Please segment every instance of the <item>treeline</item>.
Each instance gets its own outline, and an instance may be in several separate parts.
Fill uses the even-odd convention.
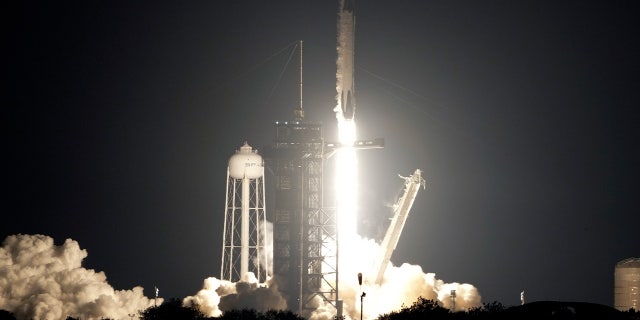
[[[436,301],[419,298],[416,302],[399,310],[378,316],[377,320],[401,320],[424,319],[443,320],[456,319],[485,320],[552,319],[556,320],[573,319],[640,320],[640,313],[632,309],[628,311],[623,312],[607,306],[592,303],[572,302],[542,301],[507,308],[498,302],[486,303],[481,307],[463,311],[453,312],[443,307]],[[272,310],[261,312],[251,309],[233,310],[225,311],[221,317],[215,318],[207,317],[195,308],[183,306],[180,300],[172,299],[158,306],[151,307],[132,317],[144,320],[294,320],[304,320],[306,319],[288,310]],[[16,320],[13,314],[7,311],[0,310],[0,320]],[[66,320],[81,320],[69,316]]]
[[[575,320],[584,319],[623,320],[640,320],[640,313],[632,309],[626,312],[622,312],[611,307],[593,303],[573,302],[543,301],[529,303],[524,305],[507,308],[498,302],[486,303],[481,307],[475,308],[465,311],[453,312],[441,306],[437,301],[425,299],[421,297],[411,305],[390,313],[380,315],[376,320],[425,319],[443,320],[454,319],[492,320],[549,319],[557,320],[566,319],[571,319]]]
[[[253,320],[307,320],[290,311],[284,310],[269,310],[265,312],[261,312],[251,309],[233,310],[225,311],[221,317],[214,318],[208,317],[195,308],[183,306],[181,301],[177,299],[171,299],[158,306],[151,307],[135,315],[130,315],[132,319],[153,320],[228,320],[232,319]],[[0,320],[18,320],[12,313],[5,310],[0,310]],[[80,318],[67,317],[67,320],[83,320]],[[104,318],[103,320],[113,320]]]

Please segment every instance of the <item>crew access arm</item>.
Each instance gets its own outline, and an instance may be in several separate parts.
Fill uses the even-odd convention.
[[[407,177],[399,176],[405,180],[405,188],[403,196],[397,202],[394,206],[394,215],[380,247],[380,255],[376,265],[373,270],[376,275],[375,283],[381,285],[383,280],[384,274],[391,257],[396,247],[411,208],[420,186],[426,188],[425,180],[421,176],[421,170],[417,168],[413,175]]]

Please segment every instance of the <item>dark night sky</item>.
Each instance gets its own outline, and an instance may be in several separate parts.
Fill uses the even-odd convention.
[[[392,262],[417,264],[446,282],[466,282],[478,287],[484,302],[499,301],[507,305],[519,304],[519,292],[525,289],[527,300],[564,300],[613,304],[613,268],[620,259],[640,256],[638,186],[640,179],[640,37],[639,10],[633,1],[358,1],[356,11],[356,73],[357,121],[361,138],[385,137],[386,149],[360,153],[362,233],[375,234],[403,184],[396,174],[408,175],[421,168],[428,185],[417,197]],[[89,252],[84,266],[104,272],[116,290],[142,285],[150,297],[155,284],[163,297],[182,297],[196,293],[207,276],[219,276],[227,157],[246,140],[260,150],[271,145],[273,121],[288,120],[297,101],[297,61],[295,56],[285,69],[293,41],[304,40],[304,106],[308,120],[324,122],[327,141],[336,137],[334,115],[337,1],[153,1],[63,1],[21,2],[4,13],[12,17],[5,40],[3,119],[6,140],[3,207],[0,237],[18,233],[50,235],[58,244],[71,237]]]

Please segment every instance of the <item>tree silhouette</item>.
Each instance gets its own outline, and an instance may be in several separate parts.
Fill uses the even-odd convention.
[[[304,318],[299,316],[296,314],[288,310],[267,310],[263,315],[261,319],[268,320],[304,320]]]
[[[400,311],[396,311],[386,314],[381,315],[378,319],[381,320],[420,319],[424,319],[426,318],[439,320],[440,319],[451,319],[449,312],[449,310],[441,306],[437,301],[427,299],[420,297],[409,307],[403,307]]]
[[[258,313],[253,309],[234,309],[232,310],[224,311],[222,315],[219,319],[222,320],[257,320],[258,318]]]
[[[631,308],[630,309],[624,312],[629,318],[629,319],[634,320],[640,320],[640,311],[636,311],[635,309]]]
[[[224,320],[304,320],[306,319],[297,315],[291,311],[287,310],[269,310],[263,313],[257,311],[253,309],[235,309],[233,310],[224,311],[221,317],[217,319]]]
[[[207,319],[207,317],[194,307],[184,307],[179,299],[173,299],[172,300],[165,302],[159,306],[150,307],[141,313],[141,319],[146,320],[194,320]]]
[[[16,320],[16,319],[13,313],[10,312],[5,310],[0,310],[0,320]]]

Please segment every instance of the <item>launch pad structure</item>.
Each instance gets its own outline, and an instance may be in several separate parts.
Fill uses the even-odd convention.
[[[300,41],[300,98],[298,107],[293,110],[293,121],[275,122],[274,144],[265,159],[266,164],[274,174],[275,183],[273,220],[273,273],[278,283],[279,288],[287,300],[288,308],[301,314],[317,308],[316,304],[322,301],[332,304],[336,309],[338,317],[342,315],[342,302],[339,297],[339,237],[336,208],[324,205],[323,191],[324,187],[324,162],[343,146],[339,143],[328,143],[324,140],[322,123],[305,121],[302,103],[302,41]],[[355,149],[371,149],[384,148],[384,139],[354,141],[349,147]],[[355,103],[349,88],[349,104]],[[355,111],[355,106],[351,105],[350,110]],[[350,80],[349,85],[354,85]]]
[[[325,207],[323,200],[323,173],[325,154],[325,144],[321,122],[305,122],[302,95],[302,54],[303,42],[299,41],[299,104],[293,111],[293,121],[275,122],[274,143],[265,162],[273,173],[275,182],[273,224],[273,273],[280,290],[284,295],[289,309],[300,314],[315,308],[312,304],[316,298],[332,304],[341,311],[338,300],[338,283],[337,222],[334,208]]]
[[[333,305],[341,312],[341,303],[338,299],[338,234],[335,208],[323,206],[323,175],[324,161],[341,145],[324,141],[322,123],[305,121],[302,106],[302,66],[300,66],[300,103],[293,111],[293,120],[275,123],[274,144],[263,153],[264,159],[246,143],[230,159],[227,174],[227,195],[221,271],[221,279],[233,282],[242,281],[248,272],[253,272],[259,283],[265,283],[271,276],[286,300],[288,309],[302,315],[317,308],[317,303],[324,301]],[[265,166],[272,174],[273,193],[269,195],[274,207],[269,219],[273,222],[273,252],[271,260],[266,254],[266,220],[264,174]],[[363,148],[371,148],[374,142],[361,142]],[[300,64],[302,64],[302,41],[300,41]]]
[[[264,161],[246,154],[246,158],[233,162],[238,172],[251,169],[250,177],[242,173],[228,174],[227,199],[241,199],[241,202],[227,200],[227,209],[221,275],[223,279],[233,281],[241,280],[247,271],[255,272],[260,283],[272,278],[287,302],[287,309],[304,316],[317,308],[319,303],[327,303],[335,306],[337,318],[342,316],[342,302],[339,295],[339,227],[336,207],[324,206],[324,165],[326,160],[343,147],[358,149],[375,149],[384,147],[384,139],[350,141],[346,146],[338,142],[325,142],[322,123],[305,120],[302,105],[302,41],[300,41],[300,98],[298,107],[294,108],[292,121],[275,122],[273,144],[264,155]],[[355,106],[353,72],[353,35],[355,20],[353,14],[353,0],[340,0],[338,48],[338,105],[334,109],[339,121],[354,122]],[[382,250],[373,273],[377,284],[381,284],[387,264],[395,247],[418,189],[425,184],[418,170],[410,177],[406,177],[405,194],[396,205],[393,221],[382,245],[387,250]],[[273,176],[272,211],[270,215],[273,225],[273,257],[269,262],[263,254],[266,248],[265,244],[264,167],[268,167]],[[246,145],[239,151],[252,152],[251,148]],[[238,184],[243,186],[242,192],[236,192]],[[227,233],[232,237],[227,241]],[[266,261],[267,267],[262,266]]]
[[[321,123],[307,122],[300,118],[292,121],[276,123],[273,157],[267,161],[275,176],[273,243],[273,271],[281,292],[285,295],[289,309],[302,314],[307,310],[316,309],[312,305],[314,299],[319,298],[327,302],[337,304],[338,288],[337,223],[334,209],[323,206],[323,172],[325,147]]]

